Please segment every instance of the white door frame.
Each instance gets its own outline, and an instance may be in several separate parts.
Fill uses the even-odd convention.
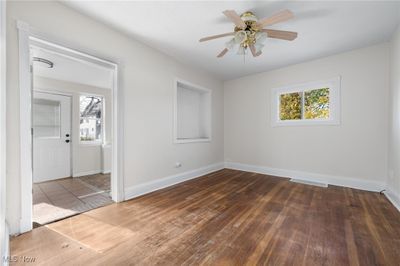
[[[6,152],[6,5],[7,5],[6,1],[0,1],[0,259],[4,258],[9,255],[9,239],[8,226],[6,222]],[[8,265],[8,263],[3,260],[0,263],[0,265]]]
[[[21,21],[17,21],[18,34],[19,40],[19,75],[20,97],[20,163],[21,195],[20,193],[21,208],[20,233],[26,232],[32,230],[32,183],[33,179],[32,166],[32,151],[31,118],[32,114],[31,109],[32,98],[31,77],[30,45],[35,45],[65,56],[72,57],[85,63],[96,64],[110,68],[114,73],[113,84],[112,141],[111,193],[112,199],[116,202],[120,202],[124,200],[123,153],[123,115],[122,92],[119,88],[119,80],[118,64],[108,60],[102,59],[103,55],[95,56],[81,52],[75,49],[68,48],[64,45],[55,44],[61,42],[56,42],[50,41],[46,38],[41,33],[36,31],[26,23]]]

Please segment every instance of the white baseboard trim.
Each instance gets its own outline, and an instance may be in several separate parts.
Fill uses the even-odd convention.
[[[363,190],[377,192],[381,191],[385,188],[385,184],[381,182],[366,180],[355,178],[329,175],[282,169],[251,165],[239,163],[225,162],[210,165],[200,168],[153,181],[138,185],[129,187],[125,189],[125,201],[157,190],[171,186],[197,177],[211,173],[225,168],[258,173],[280,177],[289,178],[293,178],[309,182],[314,182]],[[400,197],[389,190],[385,194],[394,205],[400,210]]]
[[[238,170],[252,172],[281,177],[290,178],[307,181],[313,182],[324,183],[337,186],[347,187],[364,190],[377,192],[381,191],[385,188],[385,184],[383,182],[379,182],[355,178],[336,176],[321,174],[311,173],[299,171],[282,169],[251,165],[239,163],[229,162],[225,162],[225,168]]]
[[[110,174],[111,172],[111,170],[104,170],[103,169],[102,174]]]
[[[400,212],[400,195],[395,193],[395,192],[390,189],[386,188],[386,192],[385,190],[384,194],[389,201],[396,207],[399,212]]]
[[[204,167],[178,174],[169,176],[156,180],[142,184],[134,186],[129,187],[125,189],[125,200],[127,200],[152,192],[164,188],[198,177],[220,170],[224,168],[224,163],[218,163],[210,165]]]
[[[100,170],[93,170],[81,172],[75,173],[74,172],[72,176],[74,177],[78,177],[82,176],[91,175],[102,173],[102,169],[98,169]]]
[[[49,178],[42,178],[38,180],[39,179],[35,179],[34,178],[33,183],[40,183],[44,182],[57,180],[65,178],[67,178],[67,176],[61,176],[63,177]]]
[[[297,179],[291,178],[290,180],[291,182],[303,184],[315,186],[327,188],[328,186],[328,184],[327,183],[323,183],[311,181],[309,181],[302,179]]]

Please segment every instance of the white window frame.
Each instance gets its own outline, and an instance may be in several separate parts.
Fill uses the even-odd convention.
[[[78,125],[79,130],[78,134],[79,138],[79,143],[80,145],[84,145],[91,146],[91,145],[96,146],[100,146],[104,144],[105,142],[105,97],[102,95],[86,93],[80,93],[79,96],[79,127]],[[102,108],[101,127],[102,132],[101,136],[101,140],[86,141],[82,141],[80,137],[80,117],[81,119],[80,112],[80,99],[82,96],[89,97],[95,97],[102,98]]]
[[[340,125],[340,97],[341,77],[339,76],[334,78],[320,81],[297,84],[272,89],[271,94],[271,124],[273,127],[282,126],[292,126],[315,125]],[[322,88],[329,88],[329,119],[310,119],[288,120],[280,120],[280,95],[290,93],[309,91],[312,90],[319,89]]]
[[[199,142],[211,142],[212,136],[212,90],[207,88],[202,87],[179,78],[175,78],[174,81],[174,122],[173,120],[174,126],[174,138],[173,140],[174,144],[192,143]],[[195,90],[201,91],[207,94],[209,106],[208,107],[208,118],[207,116],[208,123],[207,128],[208,138],[200,138],[182,139],[178,138],[178,103],[177,99],[178,95],[178,84],[183,84]]]

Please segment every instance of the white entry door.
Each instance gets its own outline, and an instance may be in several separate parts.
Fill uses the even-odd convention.
[[[72,176],[71,175],[71,97],[62,95],[40,92],[34,92],[32,109],[33,141],[33,182],[39,182]]]

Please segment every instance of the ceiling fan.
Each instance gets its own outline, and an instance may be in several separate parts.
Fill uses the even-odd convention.
[[[223,57],[228,51],[233,49],[237,45],[239,45],[237,54],[242,55],[246,54],[247,49],[249,49],[254,57],[261,55],[264,44],[267,38],[273,38],[291,41],[297,38],[297,32],[285,31],[269,29],[264,29],[264,27],[273,25],[293,18],[294,14],[288,10],[281,11],[270,17],[259,20],[253,13],[249,11],[245,12],[239,16],[234,10],[227,10],[222,13],[236,25],[233,32],[210,36],[202,38],[198,41],[202,42],[229,36],[234,36],[231,40],[226,43],[226,47],[216,56],[219,58]]]

